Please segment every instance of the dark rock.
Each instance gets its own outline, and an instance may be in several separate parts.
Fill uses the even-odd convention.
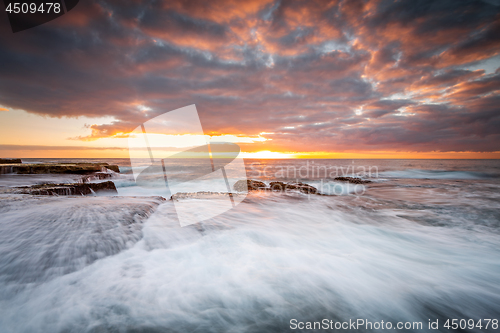
[[[86,195],[94,193],[101,191],[110,191],[114,193],[118,193],[117,192],[115,185],[111,180],[106,182],[98,183],[87,183],[65,184],[47,184],[35,185],[23,187],[17,187],[19,193],[23,194],[42,195]]]
[[[270,187],[272,191],[280,191],[280,192],[285,190],[287,184],[286,184],[282,182],[270,182]]]
[[[47,164],[15,164],[3,166],[1,167],[5,170],[0,173],[34,174],[88,174],[100,172],[104,169],[108,169],[120,173],[118,165],[110,165],[107,163],[49,163]]]
[[[22,163],[21,159],[0,159],[0,164],[20,164]]]
[[[13,173],[13,166],[11,165],[0,165],[0,175],[2,174],[6,174]]]
[[[239,180],[233,186],[234,190],[239,192],[252,191],[261,190],[267,188],[266,184],[260,181],[252,180]]]
[[[317,194],[317,192],[318,192],[316,188],[310,185],[302,183],[297,183],[299,184],[291,184],[296,187],[295,188],[304,193],[311,194]]]
[[[292,183],[274,182],[270,182],[270,189],[273,191],[285,192],[288,190],[298,190],[304,193],[312,194],[316,194],[318,190],[314,187],[310,185],[303,183]]]
[[[110,165],[107,163],[105,163],[104,167],[117,173],[121,173],[120,172],[118,165]]]
[[[372,182],[368,180],[364,180],[360,178],[350,177],[337,177],[333,179],[337,181],[342,181],[351,183],[356,184],[363,184],[370,183]]]

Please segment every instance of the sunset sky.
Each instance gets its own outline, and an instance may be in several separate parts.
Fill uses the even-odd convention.
[[[127,134],[147,120],[168,111],[195,104],[205,133],[215,140],[237,142],[247,157],[374,158],[500,158],[500,0],[468,1],[225,1],[82,1],[74,9],[61,17],[33,29],[12,33],[6,13],[0,13],[0,157],[128,157]]]

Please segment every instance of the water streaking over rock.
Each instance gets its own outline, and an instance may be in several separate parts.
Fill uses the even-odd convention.
[[[91,183],[60,184],[45,184],[17,187],[12,190],[15,193],[38,195],[86,195],[99,193],[103,192],[107,192],[109,194],[116,194],[117,192],[115,185],[112,181],[105,181],[107,182]]]
[[[52,278],[73,272],[86,266],[97,260],[117,253],[132,246],[142,237],[142,223],[155,209],[162,202],[161,198],[78,197],[70,198],[18,196],[0,196],[0,275],[2,299],[10,297],[19,285],[42,282]]]
[[[407,320],[427,322],[427,318],[494,316],[500,307],[500,291],[497,280],[500,273],[498,235],[415,223],[387,209],[359,208],[354,198],[317,196],[291,197],[270,192],[258,192],[234,209],[216,219],[183,228],[179,227],[171,201],[166,201],[145,223],[141,240],[124,251],[119,250],[129,237],[123,229],[122,224],[101,232],[85,232],[83,238],[89,240],[99,237],[99,242],[112,242],[116,255],[104,257],[66,276],[56,268],[61,265],[59,259],[45,260],[37,252],[41,248],[53,249],[55,259],[77,250],[81,246],[63,240],[88,229],[66,226],[58,231],[45,224],[37,239],[37,246],[18,247],[17,253],[26,254],[19,259],[14,255],[3,257],[10,269],[3,275],[0,326],[2,332],[234,332],[288,332],[289,319],[307,320],[363,318],[374,320]],[[10,236],[29,237],[31,230],[25,219],[25,225],[15,224],[16,229],[25,231]],[[19,279],[39,281],[15,291]],[[58,273],[39,276],[42,269],[55,269]],[[105,218],[115,220],[124,213],[109,213]],[[11,246],[6,254],[15,252],[15,247]],[[12,270],[20,275],[6,274]],[[122,241],[116,245],[116,237]]]

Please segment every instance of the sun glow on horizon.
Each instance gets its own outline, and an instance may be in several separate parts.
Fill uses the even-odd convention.
[[[294,158],[295,154],[290,153],[272,152],[274,151],[264,150],[266,151],[250,152],[242,152],[241,155],[242,158],[247,158],[266,159],[279,159]]]
[[[219,143],[223,142],[228,143],[252,143],[263,142],[271,140],[261,136],[251,137],[253,136],[240,136],[228,134],[218,135],[213,135],[181,134],[171,134],[149,133],[147,134],[149,145],[153,148],[168,147],[183,148],[197,146],[202,142],[211,143]],[[143,140],[135,134],[131,134],[127,137],[129,138],[129,143],[135,140]]]

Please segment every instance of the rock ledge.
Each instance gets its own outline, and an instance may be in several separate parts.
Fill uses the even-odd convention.
[[[0,165],[0,174],[14,173],[21,174],[89,174],[99,172],[108,169],[118,173],[120,172],[118,165],[110,165],[107,163],[57,163],[35,164],[9,163]]]
[[[117,194],[117,191],[115,185],[111,180],[106,182],[96,183],[85,183],[63,184],[44,184],[28,186],[18,187],[15,188],[15,192],[21,194],[44,195],[87,195],[95,193],[101,191],[109,191]]]

